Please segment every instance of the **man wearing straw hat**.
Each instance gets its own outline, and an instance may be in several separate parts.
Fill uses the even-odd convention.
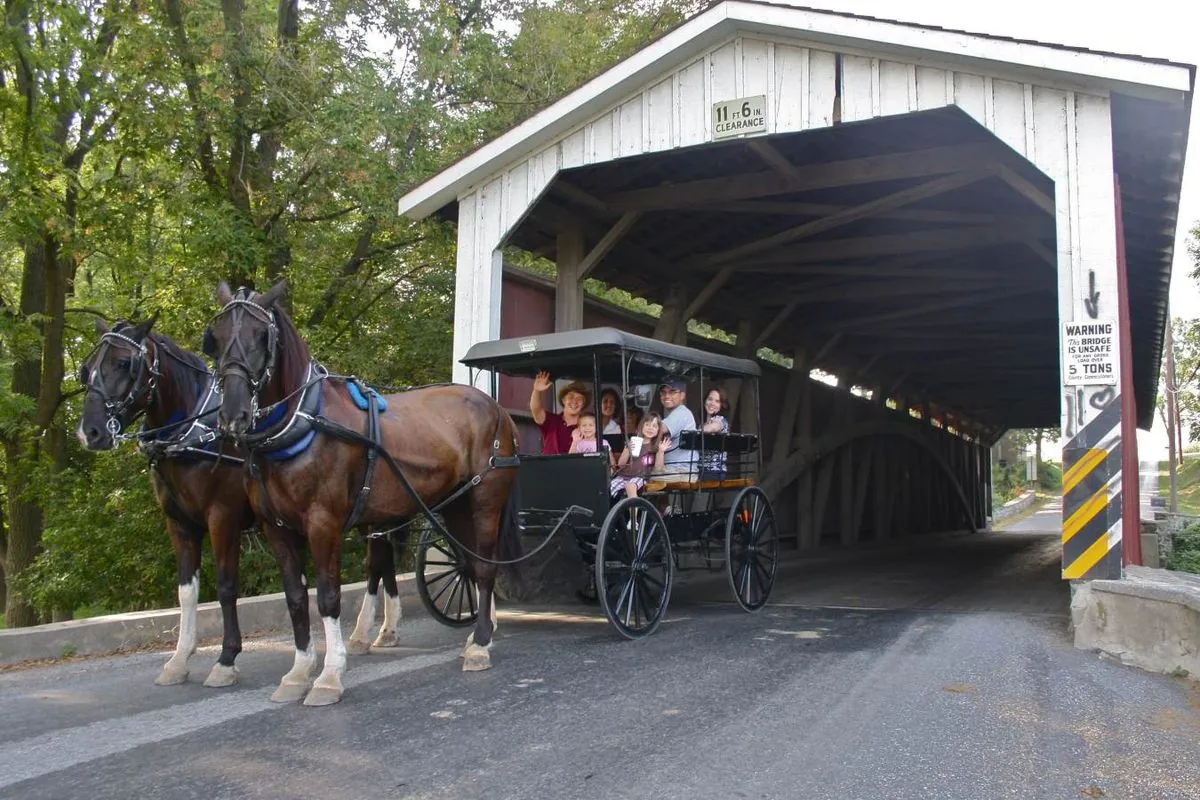
[[[576,381],[564,386],[559,392],[558,397],[562,412],[558,413],[547,411],[543,404],[542,393],[550,389],[552,385],[549,373],[543,370],[536,375],[529,405],[532,418],[541,433],[543,442],[542,455],[567,454],[572,442],[572,432],[578,424],[580,414],[587,408],[590,400],[590,392],[583,383]]]

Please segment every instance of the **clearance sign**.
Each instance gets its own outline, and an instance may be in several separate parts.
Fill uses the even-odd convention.
[[[1066,385],[1081,385],[1116,384],[1118,356],[1115,321],[1090,320],[1083,322],[1063,323],[1062,341],[1063,353],[1063,380]]]
[[[765,134],[767,130],[766,111],[766,94],[713,103],[713,141],[749,134]]]

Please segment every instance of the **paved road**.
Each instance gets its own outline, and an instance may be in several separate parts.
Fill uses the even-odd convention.
[[[1005,528],[1006,532],[1031,532],[1056,533],[1061,530],[1062,514],[1061,497],[1046,504],[1036,513]],[[1139,466],[1140,482],[1139,492],[1140,506],[1140,519],[1145,520],[1154,520],[1154,509],[1151,503],[1153,497],[1158,495],[1158,462],[1142,461]]]
[[[0,674],[0,798],[418,798],[942,798],[1200,798],[1200,691],[1184,681],[1142,673],[1073,649],[1066,630],[1066,588],[1059,579],[1056,537],[1013,533],[961,539],[908,553],[883,550],[858,557],[789,564],[775,604],[753,617],[712,599],[726,596],[720,580],[685,586],[660,632],[642,642],[621,642],[586,608],[505,612],[491,672],[465,675],[458,670],[459,632],[436,627],[417,609],[406,608],[406,649],[351,659],[344,702],[324,709],[272,705],[266,698],[291,659],[284,640],[260,641],[242,656],[243,683],[232,690],[152,686],[163,654],[139,655]],[[216,654],[211,648],[194,657],[197,681]]]
[[[1061,498],[1055,498],[1047,503],[1033,515],[1004,527],[1004,532],[1013,532],[1057,534],[1061,531],[1062,519],[1062,505]]]

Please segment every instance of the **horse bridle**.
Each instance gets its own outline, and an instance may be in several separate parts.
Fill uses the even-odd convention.
[[[86,393],[96,392],[104,403],[106,417],[106,428],[114,438],[121,434],[123,428],[137,418],[136,414],[127,422],[122,422],[121,416],[155,390],[160,373],[157,347],[153,349],[153,361],[148,360],[150,353],[144,341],[139,342],[117,331],[108,331],[102,335],[93,356],[85,360],[85,364],[94,358],[97,363],[102,363],[109,347],[118,342],[131,348],[138,359],[132,385],[124,397],[115,400],[109,395],[100,378],[100,370],[90,370],[85,381]],[[148,373],[150,377],[143,383],[143,376]]]
[[[273,311],[262,306],[249,299],[243,289],[239,289],[238,294],[218,312],[213,317],[205,334],[205,348],[212,339],[212,324],[227,314],[232,314],[230,336],[223,352],[219,354],[212,353],[217,362],[217,372],[222,385],[227,373],[238,372],[251,389],[251,419],[257,419],[260,390],[269,384],[277,355],[278,328]],[[262,373],[255,377],[249,365],[249,355],[240,335],[244,317],[248,314],[267,325],[267,356]]]

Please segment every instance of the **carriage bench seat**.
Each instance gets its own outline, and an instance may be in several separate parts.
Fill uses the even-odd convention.
[[[672,475],[648,480],[645,487],[646,492],[651,493],[674,490],[703,490],[707,491],[729,489],[740,489],[754,484],[754,480],[748,477],[734,478],[729,478],[718,480],[690,480],[687,475]]]
[[[688,474],[666,475],[649,479],[646,485],[646,492],[659,492],[669,490],[711,490],[740,489],[755,483],[752,477],[755,463],[754,455],[758,445],[758,437],[752,434],[716,434],[694,430],[681,432],[679,447],[695,451],[703,462],[704,456],[719,453],[726,453],[726,469],[720,476],[701,471]]]

